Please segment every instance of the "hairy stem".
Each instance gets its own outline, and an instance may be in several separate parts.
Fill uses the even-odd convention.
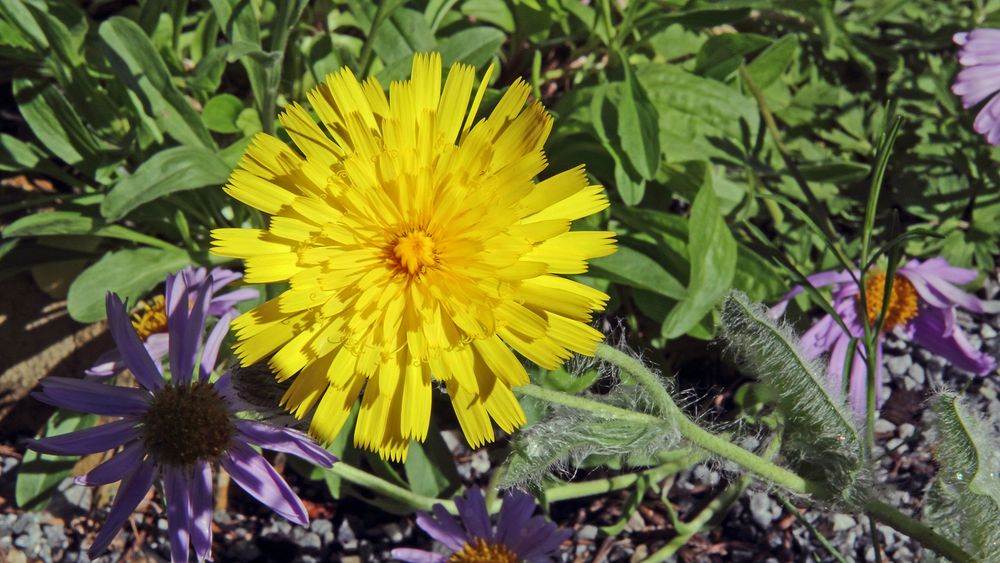
[[[703,454],[688,452],[678,452],[679,458],[641,471],[601,479],[561,484],[545,489],[545,500],[550,503],[606,493],[627,488],[631,486],[644,477],[653,482],[663,479],[669,475],[676,473],[704,458]]]
[[[959,546],[937,533],[931,528],[887,504],[875,499],[869,499],[864,506],[864,510],[873,518],[916,540],[925,547],[953,561],[958,562],[972,561],[973,557],[967,553]]]

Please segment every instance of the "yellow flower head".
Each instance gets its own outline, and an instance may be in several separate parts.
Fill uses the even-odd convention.
[[[279,119],[298,151],[271,135],[257,135],[224,189],[233,197],[271,216],[268,229],[218,229],[213,232],[215,254],[245,259],[247,283],[290,282],[289,290],[233,321],[241,364],[250,365],[267,357],[279,381],[295,377],[281,404],[300,418],[315,408],[309,432],[326,443],[335,439],[359,395],[363,395],[353,442],[394,460],[405,459],[409,441],[426,439],[430,415],[432,378],[444,382],[466,438],[474,448],[495,439],[491,419],[508,433],[526,422],[511,387],[528,383],[527,373],[513,351],[547,369],[555,369],[575,352],[592,356],[603,335],[590,326],[592,311],[604,309],[608,297],[602,292],[558,275],[585,273],[588,259],[608,255],[616,249],[613,232],[569,230],[572,222],[609,206],[601,186],[589,186],[582,166],[537,183],[532,180],[547,167],[542,147],[551,129],[551,118],[537,101],[526,106],[530,87],[516,80],[486,119],[475,120],[492,67],[473,96],[474,68],[459,63],[451,68],[443,87],[440,55],[416,55],[410,80],[390,83],[389,96],[373,77],[361,84],[348,68],[330,76],[307,96],[324,129],[300,106],[292,103]]]

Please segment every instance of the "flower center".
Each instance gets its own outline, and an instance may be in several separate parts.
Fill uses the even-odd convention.
[[[490,543],[480,538],[474,538],[470,542],[465,544],[461,550],[452,554],[448,561],[451,563],[519,563],[522,559],[512,550],[507,545]]]
[[[426,268],[434,266],[437,262],[437,252],[432,237],[422,230],[415,230],[398,237],[391,245],[390,259],[393,263],[397,271],[413,276],[421,274]]]
[[[904,277],[898,275],[894,278],[888,306],[885,312],[883,327],[885,331],[891,331],[898,327],[905,325],[915,317],[918,311],[918,295],[912,283]],[[886,282],[886,275],[882,272],[874,272],[868,276],[865,283],[866,313],[870,324],[874,324],[882,307]]]
[[[189,466],[197,461],[213,461],[228,449],[234,430],[227,404],[209,383],[197,382],[189,386],[166,386],[155,394],[146,412],[142,417],[142,437],[147,449],[158,462],[175,466]]]
[[[165,306],[165,299],[163,295],[158,295],[142,309],[132,314],[132,324],[142,341],[145,342],[151,334],[163,333],[167,331],[167,318]]]

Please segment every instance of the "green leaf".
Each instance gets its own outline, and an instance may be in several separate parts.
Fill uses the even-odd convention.
[[[33,132],[48,150],[67,163],[89,170],[95,169],[100,163],[100,144],[85,125],[81,117],[54,83],[36,81],[29,79],[15,79],[13,83],[14,96],[21,114]]]
[[[743,133],[743,127],[756,132],[759,122],[759,113],[755,101],[718,81],[696,76],[674,65],[650,63],[636,66],[636,75],[658,111],[660,143],[669,161],[702,160],[713,157],[732,159],[719,145],[719,139],[740,139]]]
[[[440,430],[432,423],[428,433],[427,440],[423,443],[411,443],[408,455],[404,465],[405,473],[410,490],[420,495],[428,497],[440,497],[448,491],[454,492],[461,484],[461,479],[458,473],[452,456],[440,434]]]
[[[862,180],[868,176],[871,170],[870,166],[866,164],[846,161],[836,161],[832,162],[800,164],[799,169],[805,179],[809,181],[832,183],[837,184],[849,183]]]
[[[659,167],[660,155],[658,112],[640,83],[636,80],[632,66],[626,60],[623,66],[625,75],[624,90],[618,112],[618,135],[621,140],[622,151],[634,168],[643,179],[652,179]]]
[[[934,489],[929,494],[925,510],[928,523],[957,542],[974,556],[974,561],[997,561],[1000,556],[1000,467],[1000,455],[995,451],[998,437],[991,424],[977,416],[957,393],[946,391],[938,394],[931,400],[935,415],[938,438],[934,450],[934,458],[941,466]]]
[[[201,120],[188,101],[175,86],[166,66],[147,35],[132,21],[116,15],[100,25],[98,32],[103,42],[103,47],[113,70],[120,80],[142,100],[146,113],[154,119],[159,128],[183,144],[214,149],[214,142]]]
[[[790,34],[783,37],[769,46],[756,57],[752,62],[747,65],[747,70],[755,84],[761,89],[765,89],[779,79],[784,72],[792,63],[798,49],[798,40],[795,35]]]
[[[656,261],[642,253],[625,246],[619,246],[618,250],[612,255],[592,260],[590,264],[590,275],[632,287],[647,290],[672,299],[682,299],[685,295],[685,289],[676,278],[660,266]]]
[[[70,235],[89,234],[93,231],[95,223],[94,218],[75,211],[52,211],[50,212],[37,213],[20,218],[3,229],[2,233],[4,238],[31,236]]]
[[[461,7],[461,13],[468,17],[474,18],[478,21],[488,22],[496,25],[504,31],[509,33],[514,31],[515,27],[515,23],[514,16],[509,7],[505,2],[499,2],[495,0],[466,0]]]
[[[483,26],[466,29],[458,32],[440,42],[438,49],[441,54],[443,66],[446,68],[455,63],[460,62],[479,67],[487,63],[499,49],[504,42],[506,37],[504,33],[496,28]]]
[[[22,141],[15,137],[4,133],[0,133],[0,170],[7,171],[12,171],[31,170],[37,167],[42,161],[43,156],[42,152],[33,145]]]
[[[347,463],[356,464],[358,457],[358,451],[351,446],[350,439],[353,434],[360,406],[360,401],[355,401],[351,411],[337,436],[327,449],[338,458],[338,463]],[[345,485],[342,478],[332,471],[316,468],[320,471],[331,495],[335,499],[343,498]]]
[[[726,301],[722,316],[723,337],[736,357],[742,371],[755,376],[772,387],[779,397],[777,406],[786,423],[781,446],[785,459],[794,470],[805,478],[825,483],[832,498],[850,507],[858,505],[865,496],[858,483],[858,474],[862,466],[860,437],[855,416],[848,411],[840,390],[832,387],[821,363],[803,356],[800,344],[790,327],[778,323],[762,305],[751,303],[744,294],[733,291]]]
[[[178,191],[187,190],[225,183],[231,169],[213,152],[204,149],[184,146],[167,149],[156,154],[145,162],[130,176],[125,177],[114,186],[101,205],[101,213],[110,221],[118,220],[139,206]]]
[[[206,102],[202,112],[202,118],[207,128],[211,131],[222,133],[236,133],[240,131],[240,127],[236,123],[240,113],[245,108],[239,98],[230,94],[222,94],[213,97]]]
[[[137,248],[110,252],[89,267],[75,279],[69,289],[67,306],[69,314],[73,319],[83,323],[95,322],[105,318],[105,296],[107,292],[114,292],[124,300],[134,302],[162,281],[168,273],[173,273],[192,263],[191,255],[179,249]]]
[[[667,338],[674,338],[684,334],[696,325],[729,291],[734,277],[737,259],[737,247],[736,242],[722,215],[714,190],[710,182],[705,182],[693,203],[689,226],[689,237],[688,252],[691,262],[691,272],[686,295],[666,318],[662,327],[662,335]]]
[[[33,450],[27,449],[18,472],[15,487],[15,498],[18,506],[26,510],[39,511],[47,506],[56,488],[62,480],[69,476],[78,459],[76,456],[59,456],[39,454]],[[44,436],[57,436],[92,427],[97,423],[97,415],[58,410],[47,421]]]
[[[708,77],[721,80],[737,69],[743,60],[743,56],[758,50],[772,43],[771,39],[760,35],[745,33],[730,33],[710,37],[703,45],[696,58],[695,73]]]

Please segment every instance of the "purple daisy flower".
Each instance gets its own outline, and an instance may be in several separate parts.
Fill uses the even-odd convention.
[[[336,459],[301,432],[236,418],[227,397],[228,373],[213,384],[209,382],[227,326],[219,322],[202,345],[203,331],[215,284],[210,276],[201,281],[190,310],[187,305],[188,288],[183,274],[168,282],[167,306],[170,311],[169,382],[164,378],[159,365],[140,341],[118,296],[108,293],[106,304],[110,331],[124,364],[134,375],[142,389],[111,386],[90,380],[50,377],[42,380],[42,390],[34,395],[40,400],[52,405],[121,419],[78,432],[32,441],[29,447],[45,454],[84,455],[122,447],[119,453],[76,480],[83,485],[98,485],[122,481],[105,523],[87,552],[91,558],[101,555],[157,479],[161,481],[166,504],[172,562],[187,563],[190,544],[200,562],[210,557],[211,543],[213,465],[221,466],[244,490],[277,513],[297,524],[306,525],[309,520],[303,503],[265,459],[251,445],[291,454],[328,468]]]
[[[1000,96],[995,95],[1000,89],[1000,29],[981,28],[966,32],[956,33],[952,40],[961,47],[958,56],[959,63],[964,67],[958,74],[952,88],[952,92],[961,97],[963,106],[966,110],[992,96],[980,111],[974,122],[974,130],[985,137],[988,143],[995,145],[1000,144]]]
[[[164,295],[157,295],[144,307],[133,314],[131,322],[144,346],[155,362],[159,362],[167,355],[169,348],[169,321],[174,311],[168,304],[187,303],[189,309],[202,285],[209,283],[212,287],[212,296],[205,315],[219,319],[218,323],[228,330],[229,322],[239,314],[235,307],[238,303],[258,298],[257,289],[243,288],[222,294],[215,294],[224,287],[243,278],[241,273],[222,268],[214,268],[210,273],[204,268],[195,268],[188,266],[176,274],[167,275],[165,294],[169,295],[175,289],[183,288],[185,299],[178,295],[171,301]],[[119,373],[125,367],[118,349],[112,349],[99,357],[95,365],[84,371],[89,376],[106,377]]]
[[[955,267],[939,257],[922,262],[914,259],[896,270],[889,303],[877,341],[876,399],[881,404],[880,390],[882,375],[882,344],[884,333],[894,331],[949,361],[958,368],[980,375],[987,375],[996,368],[996,359],[974,348],[956,323],[956,309],[960,308],[976,313],[996,312],[995,304],[982,301],[956,287],[974,281],[978,274],[973,270]],[[833,307],[848,328],[849,334],[828,313],[801,336],[801,347],[806,357],[815,358],[829,352],[828,375],[835,389],[842,389],[844,371],[849,373],[849,402],[856,413],[865,413],[867,376],[863,346],[858,342],[848,371],[846,364],[852,338],[860,339],[864,332],[862,315],[866,314],[872,326],[882,307],[886,278],[884,272],[873,272],[866,277],[866,311],[861,310],[858,286],[848,271],[829,271],[808,276],[809,282],[816,287],[833,285]],[[802,292],[803,288],[795,287],[770,311],[776,317],[782,314],[791,299]]]
[[[433,506],[433,515],[421,512],[417,516],[417,524],[434,539],[444,545],[451,553],[446,555],[410,548],[397,548],[392,551],[392,558],[411,563],[431,563],[492,561],[496,563],[549,562],[561,543],[570,537],[571,530],[563,529],[547,521],[541,516],[533,516],[535,509],[535,499],[524,492],[514,491],[506,495],[500,510],[495,528],[491,525],[490,518],[483,495],[479,488],[473,487],[455,501],[460,516],[461,526],[440,504]]]

